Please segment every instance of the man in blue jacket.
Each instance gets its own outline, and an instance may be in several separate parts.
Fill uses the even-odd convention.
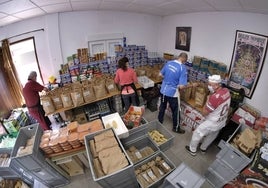
[[[182,89],[186,87],[187,83],[187,72],[186,68],[184,64],[187,60],[188,58],[187,54],[183,52],[179,56],[177,60],[174,60],[167,62],[160,72],[163,77],[163,79],[160,92],[161,94],[161,102],[159,112],[158,119],[161,124],[162,122],[163,124],[165,111],[168,102],[172,112],[173,127],[173,131],[180,134],[184,134],[185,132],[184,130],[180,128],[180,117],[178,122],[178,105],[179,89]]]

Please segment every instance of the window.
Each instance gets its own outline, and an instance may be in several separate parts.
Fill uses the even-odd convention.
[[[36,71],[37,73],[37,80],[40,84],[44,83],[41,75],[35,47],[35,42],[33,37],[19,41],[15,42],[14,42],[10,44],[10,49],[13,61],[14,64],[18,74],[19,78],[20,81],[23,86],[27,83],[28,76],[31,71]]]
[[[88,37],[88,43],[90,56],[94,56],[95,54],[100,53],[107,52],[107,56],[109,57],[115,56],[115,53],[114,46],[120,44],[122,47],[123,45],[123,34],[117,33],[113,33],[115,34],[107,34],[93,35]]]

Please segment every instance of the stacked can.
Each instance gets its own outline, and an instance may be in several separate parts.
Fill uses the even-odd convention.
[[[113,96],[113,108],[116,112],[121,113],[123,112],[123,108],[122,104],[121,95],[115,95],[117,96]]]

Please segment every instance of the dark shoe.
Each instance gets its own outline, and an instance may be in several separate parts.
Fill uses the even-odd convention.
[[[203,150],[200,148],[201,153],[204,154],[205,154],[207,150]]]
[[[194,156],[196,156],[196,152],[193,152],[191,151],[189,146],[185,146],[186,151],[191,155]]]
[[[185,132],[185,130],[181,129],[180,128],[176,130],[174,127],[172,131],[177,133],[180,134],[184,134]]]

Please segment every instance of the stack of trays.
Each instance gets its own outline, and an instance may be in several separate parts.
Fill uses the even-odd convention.
[[[63,136],[59,137],[59,143],[63,150],[66,151],[72,149],[72,145],[68,142],[68,137],[66,136]]]
[[[49,143],[49,139],[46,143],[46,141],[41,142],[40,147],[41,149],[42,147],[42,150],[47,154],[51,154],[55,152],[50,148]]]
[[[59,140],[60,139],[56,138],[52,140],[50,140],[49,144],[50,148],[56,153],[64,151],[63,150],[60,144],[59,145]]]
[[[80,132],[78,136],[79,136],[79,140],[82,145],[85,145],[84,138],[84,137],[90,133],[86,132]]]
[[[79,133],[75,132],[71,133],[70,133],[68,137],[68,141],[71,145],[73,148],[79,148],[81,145],[81,143],[79,139]]]

